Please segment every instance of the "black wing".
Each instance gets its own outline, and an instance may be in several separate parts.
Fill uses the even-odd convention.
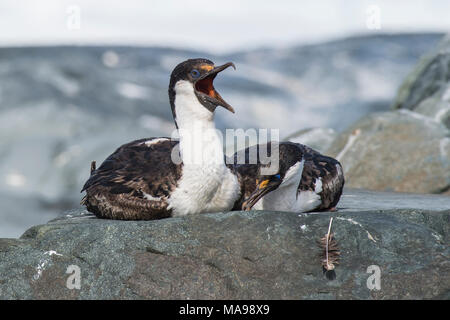
[[[312,153],[310,152],[305,152],[304,155],[305,161],[301,180],[298,188],[299,192],[304,191],[314,191],[316,187],[316,179],[321,179],[322,183],[322,192],[319,193],[321,197],[321,205],[315,210],[326,210],[335,208],[341,196],[344,184],[345,181],[341,164],[335,159],[321,154],[317,152]]]
[[[181,178],[182,164],[173,163],[171,156],[173,148],[178,148],[178,142],[167,138],[154,138],[150,139],[140,139],[121,146],[112,154],[93,172],[81,191],[86,191],[86,197],[82,202],[87,206],[88,210],[100,217],[119,219],[152,219],[170,216],[170,211],[167,207],[167,199],[172,191],[177,187],[177,181]]]

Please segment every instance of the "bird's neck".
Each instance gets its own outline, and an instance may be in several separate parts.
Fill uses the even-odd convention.
[[[199,101],[195,93],[191,84],[182,82],[175,87],[176,93],[174,104],[176,117],[175,120],[177,124],[180,141],[180,149],[181,159],[185,166],[197,166],[206,167],[225,166],[224,159],[222,135],[215,127],[214,118],[214,113],[205,108]]]
[[[231,209],[240,195],[240,187],[237,178],[225,165],[223,149],[222,135],[215,127],[213,113],[205,108],[198,100],[191,84],[179,81],[175,87],[176,94],[172,105],[178,129],[181,160],[183,164],[182,176],[177,187],[170,198],[170,206],[173,210],[174,217],[193,213],[227,211]]]

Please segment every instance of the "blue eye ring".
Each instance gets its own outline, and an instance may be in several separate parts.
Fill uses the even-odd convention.
[[[276,174],[274,177],[279,180],[280,178],[281,180],[281,178],[280,174]]]
[[[198,78],[200,76],[200,72],[196,69],[193,69],[190,73],[193,78]]]

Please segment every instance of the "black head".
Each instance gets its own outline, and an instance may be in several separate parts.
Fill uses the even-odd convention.
[[[264,168],[271,164],[264,165],[260,164],[257,172],[256,181],[256,186],[255,190],[244,202],[242,208],[244,210],[249,210],[265,195],[278,188],[285,179],[287,173],[291,167],[303,160],[304,155],[299,148],[297,144],[288,142],[279,143],[279,163],[278,170],[276,173],[269,175],[262,174]]]
[[[216,67],[213,62],[207,59],[198,58],[196,59],[190,59],[178,64],[172,72],[170,79],[169,90],[169,97],[174,118],[175,118],[175,87],[177,83],[182,80],[186,81],[192,84],[196,96],[201,104],[207,109],[212,112],[214,112],[217,106],[221,106],[234,113],[234,109],[226,102],[223,99],[213,86],[213,82],[218,73],[231,66],[235,69],[235,65],[231,62],[225,64],[221,66]]]

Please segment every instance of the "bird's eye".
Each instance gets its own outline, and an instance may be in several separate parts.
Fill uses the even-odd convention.
[[[190,72],[190,73],[193,78],[198,78],[200,76],[200,72],[198,70],[194,69]]]
[[[281,177],[280,174],[276,174],[274,177],[278,180],[282,178]]]

